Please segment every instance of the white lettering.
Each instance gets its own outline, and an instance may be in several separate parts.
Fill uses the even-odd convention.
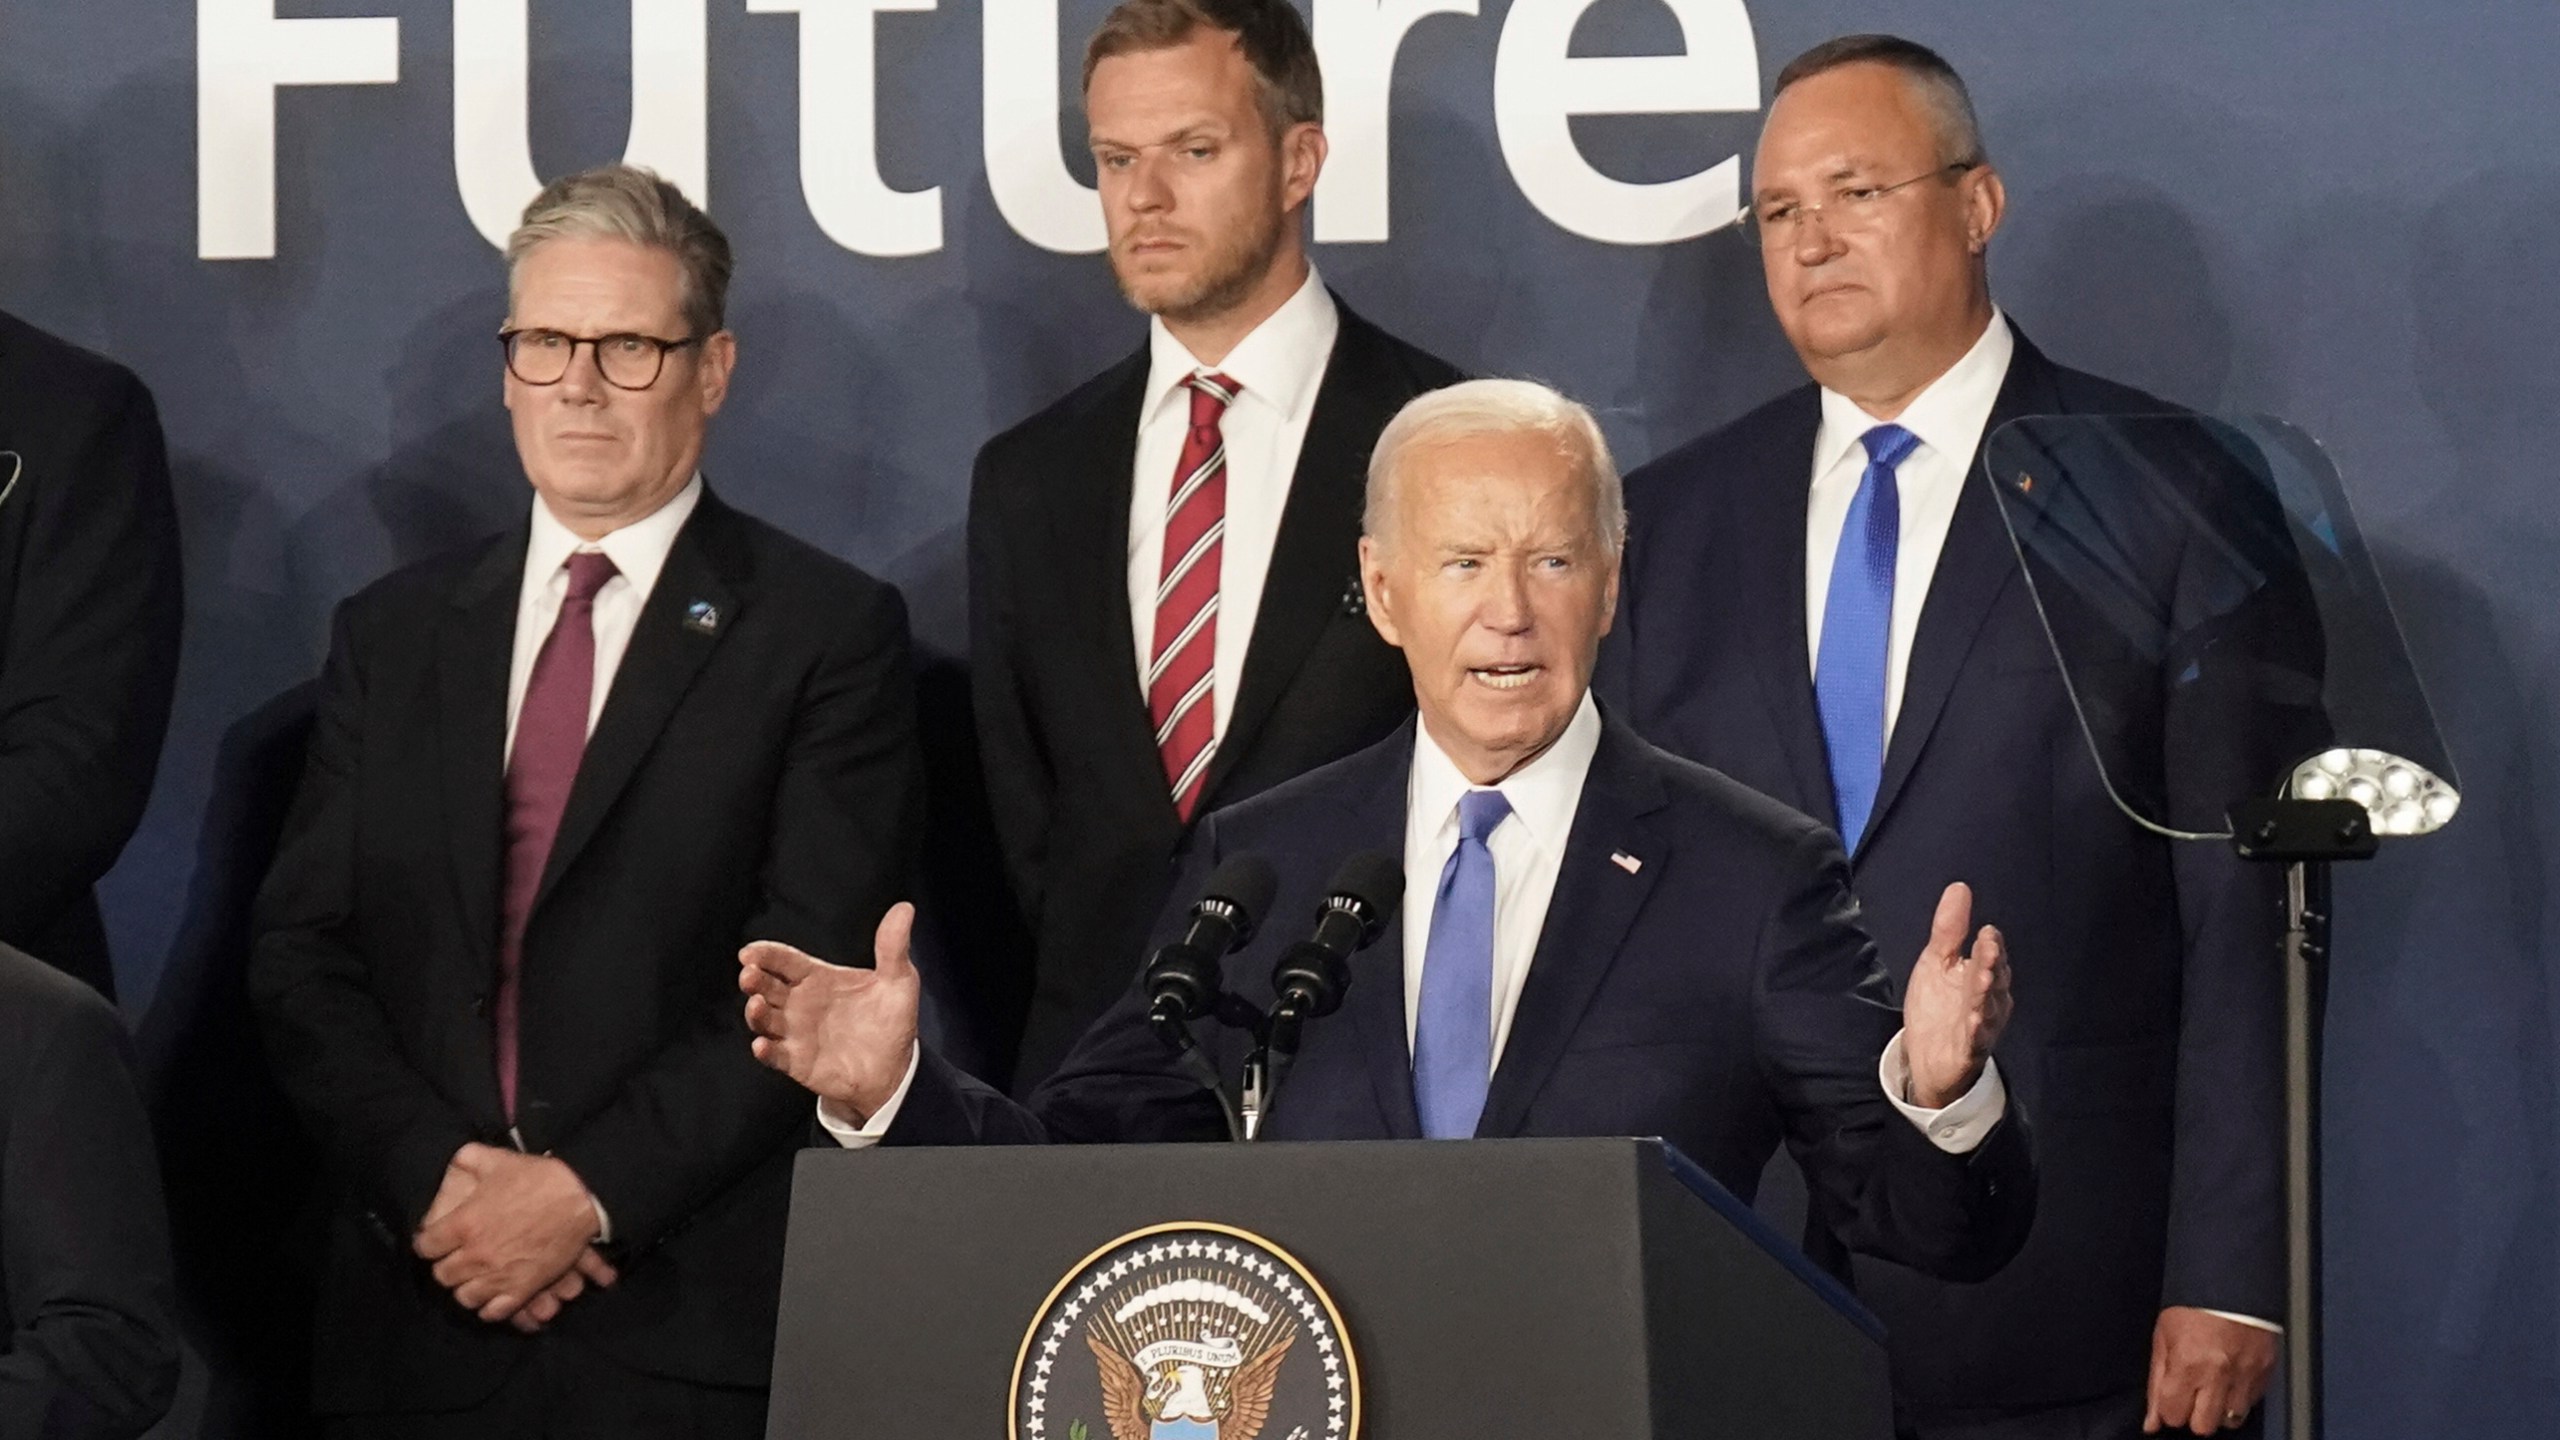
[[[1325,86],[1328,157],[1316,191],[1314,238],[1322,242],[1377,242],[1389,239],[1390,102],[1394,64],[1402,39],[1414,24],[1432,14],[1478,15],[1477,0],[1317,0],[1314,36]]]
[[[879,172],[877,138],[875,17],[882,11],[932,11],[938,0],[748,0],[748,12],[800,14],[800,162],[803,193],[814,219],[831,241],[857,253],[885,258],[938,252],[943,243],[940,187],[901,193],[890,188]]]
[[[982,143],[987,176],[998,210],[1017,233],[1034,245],[1060,253],[1092,253],[1106,248],[1107,234],[1097,195],[1077,181],[1065,165],[1058,136],[1059,86],[1058,0],[983,0]]]
[[[1494,80],[1496,131],[1505,160],[1524,195],[1550,220],[1572,233],[1611,244],[1646,245],[1680,242],[1730,222],[1740,208],[1740,156],[1678,180],[1646,184],[1619,182],[1592,168],[1571,139],[1570,120],[1574,115],[1750,112],[1759,109],[1758,60],[1750,19],[1741,0],[1665,0],[1683,30],[1684,54],[1657,56],[1569,57],[1566,48],[1577,20],[1597,0],[1514,0],[1498,44]]]
[[[530,150],[528,0],[454,0],[454,163],[463,205],[474,226],[493,246],[502,246],[543,184],[535,172]],[[632,0],[632,117],[623,160],[651,168],[681,188],[698,205],[708,206],[707,0]]]
[[[395,84],[398,78],[398,19],[390,17],[277,18],[272,0],[198,0],[198,190],[199,256],[204,259],[266,259],[276,254],[276,90],[284,85]]]

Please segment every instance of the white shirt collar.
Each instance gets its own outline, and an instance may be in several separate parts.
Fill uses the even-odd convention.
[[[1912,432],[1924,445],[1962,466],[1970,463],[2014,353],[2014,335],[1996,306],[1982,335],[1954,365],[1923,389],[1893,422]],[[1846,396],[1825,386],[1820,393],[1822,417],[1815,452],[1815,474],[1827,473],[1868,430],[1882,423]]]
[[[601,551],[612,560],[618,575],[644,596],[651,592],[680,531],[698,505],[705,484],[698,471],[678,493],[656,511],[589,543],[561,523],[538,494],[534,498],[525,574],[528,584],[546,584],[574,552],[590,549]]]
[[[1150,365],[1146,414],[1151,415],[1175,396],[1185,379],[1204,370],[1226,375],[1243,387],[1238,402],[1270,405],[1282,416],[1293,416],[1314,397],[1339,332],[1339,312],[1313,265],[1298,290],[1242,340],[1217,366],[1208,366],[1192,355],[1158,318],[1150,321]]]
[[[1564,845],[1603,727],[1594,701],[1587,690],[1566,729],[1549,748],[1493,787],[1478,787],[1468,780],[1419,720],[1409,794],[1411,815],[1428,834],[1453,823],[1460,799],[1471,789],[1494,788],[1504,793],[1529,839],[1541,850],[1559,850]]]

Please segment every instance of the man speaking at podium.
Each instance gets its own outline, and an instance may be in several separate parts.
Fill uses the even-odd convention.
[[[1986,1276],[2016,1251],[2034,1210],[2034,1176],[2025,1127],[1989,1057],[2012,1008],[2000,938],[1986,926],[1966,954],[1970,892],[1949,885],[1896,1015],[1890,984],[1858,922],[1840,842],[1830,831],[1719,774],[1656,749],[1596,709],[1587,682],[1615,604],[1625,518],[1618,477],[1599,429],[1582,406],[1525,381],[1473,381],[1414,400],[1386,427],[1370,464],[1360,565],[1370,616],[1412,671],[1419,725],[1208,819],[1191,845],[1175,903],[1188,904],[1212,868],[1239,854],[1265,857],[1280,879],[1271,922],[1225,969],[1230,987],[1258,1008],[1270,1004],[1272,960],[1315,912],[1338,861],[1364,849],[1402,856],[1407,904],[1351,966],[1343,1014],[1313,1022],[1262,1133],[1281,1139],[1662,1135],[1747,1199],[1774,1147],[1786,1142],[1821,1193],[1834,1224],[1808,1242],[1835,1272],[1853,1248],[1956,1279]],[[916,1040],[918,981],[906,947],[913,911],[901,905],[880,926],[874,970],[834,966],[775,942],[745,948],[740,981],[757,1056],[818,1094],[820,1119],[842,1145],[1211,1140],[1227,1134],[1220,1103],[1158,1037],[1143,985],[1122,998],[1023,1107],[922,1050]]]

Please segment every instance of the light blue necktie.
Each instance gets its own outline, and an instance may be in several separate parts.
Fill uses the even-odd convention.
[[[1815,688],[1836,800],[1840,835],[1853,852],[1870,820],[1880,783],[1886,736],[1886,690],[1899,529],[1898,465],[1919,445],[1918,436],[1898,425],[1886,424],[1869,429],[1861,438],[1870,458],[1843,526],[1831,571],[1815,673]]]
[[[1486,1100],[1492,1064],[1492,982],[1496,900],[1496,866],[1486,841],[1512,810],[1500,790],[1471,790],[1459,801],[1459,841],[1439,880],[1427,941],[1413,1055],[1415,1095],[1423,1134],[1428,1138],[1464,1138],[1473,1135]]]

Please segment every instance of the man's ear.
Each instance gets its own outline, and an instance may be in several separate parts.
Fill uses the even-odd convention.
[[[1320,125],[1310,122],[1290,126],[1280,137],[1284,211],[1295,211],[1311,198],[1329,152],[1329,143]]]
[[[2005,217],[2005,187],[1998,173],[1986,163],[1964,175],[1969,250],[1978,255],[1983,253]]]
[[[1392,595],[1382,557],[1382,548],[1373,537],[1364,534],[1359,541],[1360,576],[1367,614],[1382,639],[1391,646],[1401,649],[1400,633],[1392,612]]]
[[[703,341],[699,380],[702,387],[703,411],[706,416],[716,413],[725,401],[737,360],[737,346],[734,334],[724,329]]]

